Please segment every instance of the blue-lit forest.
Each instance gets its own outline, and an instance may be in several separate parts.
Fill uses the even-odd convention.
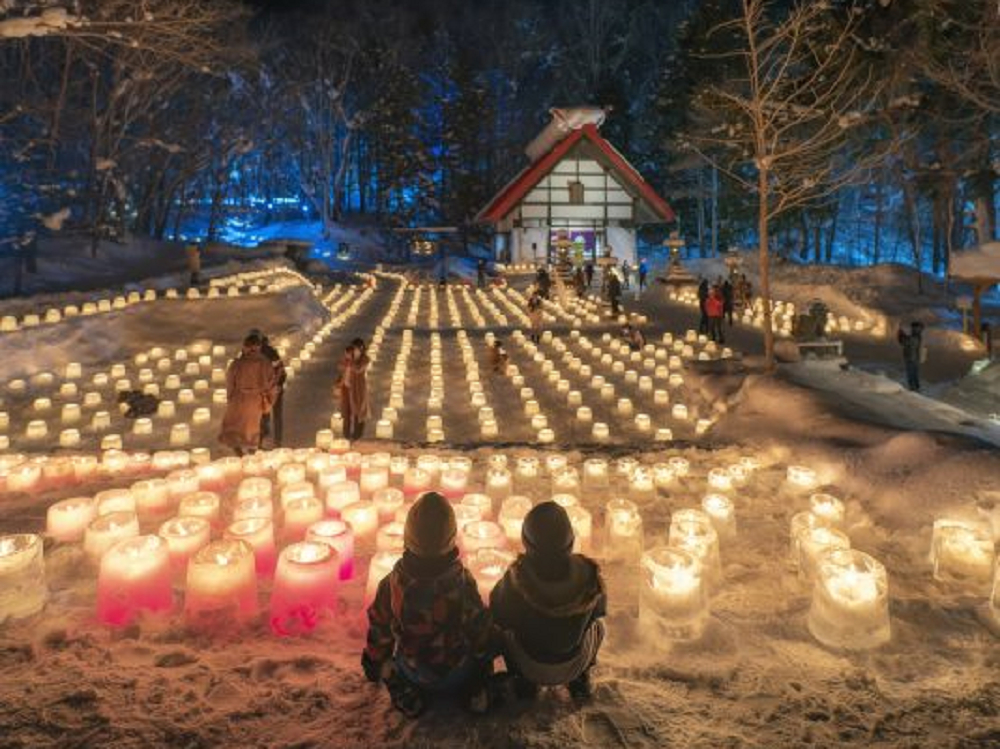
[[[8,2],[0,6],[0,240],[8,268],[29,244],[59,233],[98,246],[137,237],[253,243],[266,225],[308,222],[318,235],[336,222],[357,222],[383,228],[429,225],[461,226],[468,245],[485,240],[472,219],[493,193],[523,166],[522,148],[546,121],[549,107],[584,103],[612,108],[603,132],[676,209],[679,224],[646,227],[640,240],[657,247],[669,230],[680,230],[689,253],[704,256],[758,244],[757,135],[742,103],[777,91],[753,90],[747,72],[747,37],[736,0],[486,0],[365,0],[319,3],[86,0],[74,3]],[[787,101],[758,101],[780,138],[808,139],[834,122],[811,153],[775,166],[767,179],[798,194],[769,220],[770,251],[793,261],[852,265],[901,263],[944,275],[952,253],[994,239],[997,144],[996,115],[1000,108],[997,8],[984,0],[835,0],[804,21],[794,40],[806,53],[787,69],[765,71],[804,88]],[[755,22],[763,33],[788,20],[794,4],[774,1]],[[810,106],[824,109],[821,124],[810,115]],[[832,62],[814,51],[834,49]]]

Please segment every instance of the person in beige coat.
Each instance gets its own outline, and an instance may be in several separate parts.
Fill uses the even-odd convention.
[[[344,436],[352,442],[361,438],[369,410],[367,371],[371,361],[366,352],[366,345],[362,339],[356,338],[347,348],[339,366],[339,374],[336,386],[339,392],[340,409],[344,427]]]
[[[277,393],[277,386],[274,367],[271,362],[261,351],[262,340],[259,336],[252,334],[244,339],[241,355],[230,363],[227,373],[227,405],[219,437],[221,443],[232,448],[239,457],[246,452],[252,453],[259,447],[261,418],[265,414],[270,412]]]

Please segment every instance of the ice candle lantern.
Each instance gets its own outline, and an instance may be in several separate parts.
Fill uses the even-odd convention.
[[[162,537],[152,535],[123,539],[115,544],[101,557],[97,594],[97,616],[102,623],[114,626],[122,626],[129,623],[142,611],[158,612],[169,611],[172,605],[171,559],[167,543]]]
[[[464,562],[475,580],[484,604],[488,605],[491,592],[496,585],[503,577],[515,557],[509,552],[493,548],[484,548],[471,553]]]
[[[635,503],[626,499],[616,498],[607,502],[605,526],[605,559],[613,561],[624,561],[637,560],[641,554],[643,543],[643,530],[642,519]]]
[[[695,509],[681,509],[672,514],[668,537],[669,545],[688,551],[700,561],[704,582],[708,584],[716,584],[721,578],[721,566],[718,535],[711,519],[705,512]]]
[[[58,541],[69,543],[77,542],[82,540],[89,524],[96,518],[96,507],[91,497],[76,497],[62,500],[53,504],[48,508],[46,520],[46,534]]]
[[[339,566],[336,552],[326,543],[307,541],[290,545],[281,552],[278,560],[270,602],[270,622],[272,631],[281,636],[314,630],[322,613],[335,611],[337,606],[337,583],[339,575]]]
[[[139,525],[137,515],[133,512],[122,511],[97,517],[86,529],[83,547],[86,554],[92,561],[98,562],[109,549],[118,541],[139,535]]]
[[[23,618],[34,615],[44,607],[47,597],[42,539],[37,534],[14,534],[0,536],[0,625],[8,618]]]
[[[349,505],[341,510],[341,518],[350,525],[356,539],[369,539],[373,537],[378,527],[379,521],[379,514],[376,505],[370,501],[359,501]]]
[[[306,535],[306,541],[325,543],[336,552],[338,561],[339,579],[343,581],[352,579],[354,564],[354,540],[353,533],[348,524],[341,520],[322,520],[310,526]]]
[[[465,554],[470,554],[480,549],[491,548],[504,548],[506,540],[504,530],[499,524],[486,520],[476,520],[465,524],[459,531],[459,545]]]
[[[276,561],[276,554],[273,525],[271,518],[258,516],[239,519],[229,525],[225,532],[225,538],[244,541],[250,546],[254,553],[256,573],[263,576],[270,576],[274,572]]]
[[[244,541],[235,539],[226,539],[210,543],[195,554],[188,564],[185,591],[185,611],[189,619],[226,622],[231,618],[246,619],[257,613],[257,581],[255,569],[255,556],[252,547]]]
[[[700,637],[708,620],[708,601],[700,562],[695,555],[683,549],[661,546],[650,550],[643,555],[641,561],[642,583],[640,597],[640,621],[658,634],[672,640],[694,640]]]
[[[888,582],[884,566],[869,555],[853,549],[834,549],[823,554],[819,560],[808,621],[808,629],[818,641],[829,647],[853,650],[874,648],[888,641],[891,635],[888,602]]]
[[[994,543],[990,526],[986,524],[952,519],[940,519],[934,522],[931,549],[931,560],[936,580],[952,583],[978,591],[988,591],[993,576],[995,561]]]
[[[186,575],[187,566],[191,557],[211,541],[211,525],[208,519],[201,517],[190,516],[173,518],[160,525],[159,536],[163,538],[167,544],[174,580],[182,582]]]
[[[798,569],[800,578],[804,580],[811,580],[815,578],[816,571],[823,555],[835,549],[850,549],[850,539],[842,532],[836,529],[821,525],[804,529],[798,538],[799,552],[799,560]]]
[[[509,542],[517,544],[521,543],[521,535],[524,518],[532,508],[532,501],[526,496],[513,495],[507,498],[501,506],[498,516],[498,521],[503,528]]]
[[[391,573],[396,563],[401,557],[400,552],[386,551],[377,551],[371,559],[364,601],[365,608],[375,599],[381,580]]]

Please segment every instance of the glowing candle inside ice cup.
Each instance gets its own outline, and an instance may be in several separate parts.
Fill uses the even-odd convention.
[[[276,561],[276,552],[273,525],[269,517],[254,516],[237,520],[228,526],[225,532],[225,537],[234,540],[240,540],[246,542],[253,550],[255,558],[255,567],[258,575],[269,576],[274,572]]]
[[[53,504],[48,508],[46,520],[46,534],[59,541],[70,543],[82,540],[88,526],[96,517],[96,507],[91,497],[76,497],[62,500]]]
[[[708,620],[708,605],[701,565],[696,556],[686,550],[670,547],[656,547],[643,554],[640,565],[642,580],[640,591],[640,622],[658,635],[671,640],[693,640],[700,637]]]
[[[876,647],[888,641],[891,635],[888,602],[888,584],[885,569],[877,560],[862,552],[850,549],[834,549],[823,554],[819,560],[808,622],[809,630],[818,641],[829,647],[847,649],[867,649]]]
[[[162,537],[152,535],[123,539],[115,544],[101,557],[97,594],[97,617],[102,623],[114,626],[128,625],[141,611],[156,612],[169,611],[172,605],[171,557],[167,543]]]
[[[322,520],[310,526],[306,535],[306,541],[325,543],[333,548],[337,555],[340,581],[348,580],[353,577],[354,559],[354,539],[352,530],[348,524],[340,520]]]
[[[328,544],[307,541],[290,545],[281,552],[278,560],[270,602],[271,628],[276,634],[283,635],[310,631],[314,629],[323,613],[335,611],[337,606],[337,583],[339,575],[339,566],[336,552]]]
[[[194,555],[189,562],[185,588],[185,612],[189,620],[226,624],[230,619],[244,620],[257,614],[257,582],[254,551],[250,545],[243,540],[227,539],[210,543]]]
[[[45,568],[42,539],[36,534],[14,534],[0,536],[0,625],[8,618],[16,619],[31,616],[41,611],[44,606],[48,595],[45,576]]]
[[[165,522],[161,525],[158,533],[167,543],[174,580],[183,582],[186,577],[187,566],[191,557],[211,541],[211,524],[207,518],[190,516],[173,518]]]

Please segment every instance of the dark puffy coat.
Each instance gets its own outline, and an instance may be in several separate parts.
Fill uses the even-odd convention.
[[[593,621],[606,615],[606,595],[604,583],[597,563],[583,555],[575,554],[569,558],[568,574],[558,579],[545,579],[537,573],[534,560],[524,554],[519,557],[492,591],[490,605],[494,622],[500,629],[512,632],[528,656],[541,663],[562,663],[577,655],[584,634]]]
[[[472,660],[488,658],[492,631],[489,613],[483,605],[475,580],[458,559],[457,550],[443,557],[421,558],[406,551],[393,570],[379,584],[375,599],[368,610],[369,627],[365,656],[373,664],[382,664],[395,657],[402,660],[409,671],[419,675],[424,682],[442,681],[452,672]]]

